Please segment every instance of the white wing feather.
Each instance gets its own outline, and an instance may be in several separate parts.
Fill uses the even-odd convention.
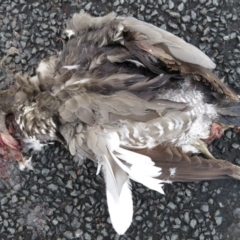
[[[106,186],[106,191],[108,207],[111,220],[112,224],[114,228],[119,235],[124,234],[129,227],[132,221],[133,211],[133,206],[131,190],[129,187],[129,178],[127,173],[118,165],[113,157],[111,152],[119,146],[120,142],[117,133],[109,133],[104,130],[102,130],[98,127],[93,127],[90,131],[89,136],[91,136],[88,142],[88,144],[101,162],[104,171]]]
[[[151,189],[157,191],[162,194],[164,193],[162,188],[164,181],[154,178],[161,175],[161,168],[155,166],[154,162],[147,156],[132,152],[132,151],[121,148],[120,143],[119,135],[111,129],[103,129],[99,126],[93,126],[89,131],[88,145],[95,154],[100,163],[103,167],[105,176],[107,199],[110,216],[114,228],[118,234],[124,234],[132,222],[133,210],[133,206],[131,190],[129,187],[129,177]]]
[[[162,194],[164,194],[164,192],[162,188],[163,184],[164,183],[168,181],[163,181],[155,178],[153,178],[161,175],[161,168],[155,167],[157,166],[144,165],[137,167],[129,167],[127,166],[113,154],[111,153],[113,158],[114,158],[117,163],[124,171],[128,173],[130,178],[135,181],[140,183],[149,188],[158,192]],[[148,171],[144,172],[144,168],[148,168]],[[138,165],[138,161],[136,160],[136,166]],[[142,171],[139,171],[139,169],[142,169]],[[152,172],[151,170],[150,166],[151,168],[152,166]],[[170,181],[167,182],[170,183]],[[126,160],[126,155],[125,158]]]

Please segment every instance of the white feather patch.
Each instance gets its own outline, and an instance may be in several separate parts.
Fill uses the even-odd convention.
[[[165,181],[160,180],[153,177],[157,177],[161,175],[161,168],[159,168],[155,166],[147,164],[143,164],[143,165],[138,167],[139,163],[136,158],[133,159],[137,160],[135,162],[135,166],[128,167],[121,161],[112,153],[111,153],[113,158],[114,158],[117,163],[124,171],[128,173],[130,178],[135,181],[140,183],[151,189],[156,191],[162,194],[164,194],[164,192],[162,188],[163,184],[160,183],[165,183]],[[130,156],[125,156],[120,157],[125,160]],[[118,152],[118,148],[114,151]],[[148,171],[144,171],[144,168],[148,169],[146,170]],[[132,158],[131,155],[129,159]]]
[[[67,70],[78,69],[80,65],[65,65],[67,66],[63,66],[62,68],[66,68]]]
[[[132,221],[133,213],[133,206],[132,195],[131,190],[129,185],[130,185],[129,181],[128,181],[123,185],[121,193],[118,200],[116,201],[112,195],[108,190],[106,191],[107,197],[108,207],[112,224],[117,233],[120,235],[124,234],[125,232],[129,227]]]
[[[28,149],[32,149],[36,151],[41,151],[44,145],[47,145],[45,144],[40,143],[40,141],[36,139],[29,137],[30,138],[25,138],[23,141],[27,144],[26,148]]]
[[[169,168],[170,176],[171,177],[175,177],[176,172],[176,168]]]
[[[32,155],[30,158],[26,159],[24,159],[24,157],[22,162],[19,162],[19,169],[22,171],[26,169],[27,168],[29,170],[34,170],[31,163],[32,157]]]
[[[65,31],[67,36],[69,39],[73,36],[75,36],[75,32],[72,30],[69,29]]]
[[[124,234],[132,222],[133,206],[131,190],[129,188],[129,177],[151,189],[157,191],[162,194],[164,194],[162,187],[164,182],[171,182],[169,181],[163,181],[155,178],[161,176],[161,168],[157,167],[153,161],[147,156],[133,152],[134,151],[127,150],[120,147],[120,142],[119,135],[112,129],[103,129],[99,126],[96,126],[89,128],[89,137],[87,142],[88,146],[96,155],[96,157],[99,161],[99,168],[102,164],[104,170],[106,185],[107,201],[111,220],[114,228],[118,234]]]
[[[136,164],[136,158],[139,165],[147,164],[153,166],[154,164],[150,157],[137,153],[121,148],[118,148],[117,151],[117,157],[121,158],[121,159],[126,161],[131,164]]]

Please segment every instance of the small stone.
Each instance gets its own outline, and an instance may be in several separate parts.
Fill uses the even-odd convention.
[[[193,11],[191,11],[191,16],[192,20],[196,20],[197,14]]]
[[[43,168],[41,172],[42,175],[46,177],[46,175],[47,177],[50,171],[49,169],[45,168]]]
[[[81,229],[77,229],[75,232],[75,236],[76,238],[80,238],[81,239],[82,234],[83,236],[83,231]],[[97,239],[98,239],[98,238],[97,237]]]
[[[8,199],[9,198],[5,197],[1,199],[1,205],[5,205],[8,201]]]
[[[92,238],[89,233],[85,233],[84,235],[84,239],[87,240],[92,240]]]
[[[55,12],[54,12],[50,14],[50,18],[52,19],[56,17],[55,16],[58,14]]]
[[[222,17],[221,15],[220,20],[220,22],[224,24],[226,24],[226,20],[223,15]]]
[[[167,207],[173,210],[176,209],[177,206],[173,203],[171,202],[170,201],[167,205]]]
[[[184,4],[182,2],[178,7],[178,9],[180,12],[184,10]]]
[[[191,219],[190,224],[191,228],[195,229],[195,228],[197,224],[197,220],[195,219]]]
[[[177,30],[178,28],[177,24],[176,24],[172,22],[168,22],[168,25],[172,28]]]
[[[235,161],[236,164],[239,165],[240,165],[240,158],[236,158]]]
[[[192,195],[191,191],[188,189],[185,190],[186,196],[191,197]]]
[[[208,10],[205,8],[203,8],[200,12],[201,14],[205,16],[206,15]]]
[[[80,193],[78,191],[74,190],[69,194],[72,196],[76,196],[74,197],[79,196]]]
[[[74,239],[74,237],[73,233],[69,231],[66,231],[62,234],[68,239]]]
[[[205,204],[201,206],[201,210],[206,213],[209,212],[209,206],[206,204]]]
[[[231,146],[235,149],[239,149],[240,145],[237,143],[233,143]]]
[[[170,15],[175,18],[180,18],[181,14],[180,16],[180,13],[176,12],[170,12]]]
[[[156,10],[154,10],[151,15],[151,16],[155,16],[158,15],[158,11]]]
[[[39,6],[41,4],[39,2],[35,2],[31,4],[33,5],[32,6],[35,8]]]
[[[72,180],[68,180],[66,187],[66,188],[73,189],[73,181]]]
[[[207,16],[207,20],[208,22],[212,22],[212,18],[209,16]]]
[[[222,223],[223,218],[221,217],[216,217],[214,218],[217,226],[221,225]]]
[[[44,29],[50,28],[49,27],[47,24],[43,23],[42,22],[41,27]]]
[[[14,235],[13,234],[15,233],[15,229],[13,228],[7,228],[7,231],[11,233],[10,234]]]
[[[73,208],[72,206],[66,206],[65,208],[65,212],[69,214],[72,212]]]
[[[178,240],[179,239],[179,235],[175,233],[171,235],[171,239],[169,240]]]
[[[169,7],[168,5],[169,9],[173,9],[174,7],[174,3],[170,0],[169,1]]]
[[[194,24],[192,27],[191,25],[190,31],[193,33],[195,33],[197,28],[196,24],[195,26]]]
[[[208,203],[212,205],[214,202],[214,201],[211,197],[208,201]]]
[[[184,221],[187,223],[189,223],[190,219],[189,212],[185,212],[184,215]]]
[[[36,44],[42,45],[44,42],[44,40],[42,38],[38,37],[36,39]]]
[[[226,41],[230,40],[230,36],[228,35],[226,36],[225,36],[222,38]]]
[[[232,131],[227,131],[226,133],[226,137],[229,139],[233,138],[232,137]]]
[[[57,225],[58,224],[58,220],[57,219],[53,219],[52,221],[53,225]]]
[[[89,11],[91,9],[92,3],[93,2],[89,2],[85,7],[85,10]]]
[[[49,186],[48,184],[48,189],[52,191],[57,191],[58,190],[58,186],[54,184],[50,184]]]
[[[8,221],[5,219],[4,218],[3,225],[4,227],[8,227],[9,225]]]
[[[59,163],[57,166],[57,167],[59,170],[64,168],[64,167],[62,163]]]
[[[238,19],[238,15],[233,15],[232,20],[235,21]]]
[[[214,6],[218,6],[219,5],[218,0],[213,0],[212,2]]]
[[[183,22],[190,22],[190,18],[191,19],[189,15],[186,15],[182,17]]]
[[[165,23],[161,25],[160,28],[164,30],[168,29],[167,28]],[[239,38],[239,43],[240,41],[240,36]]]
[[[235,39],[237,36],[236,32],[234,32],[230,34],[230,39]]]
[[[236,71],[240,76],[240,67],[237,67]]]
[[[16,195],[13,195],[12,198],[12,203],[16,203],[18,200],[18,199]]]
[[[175,218],[175,224],[177,225],[181,225],[181,220],[179,218]]]

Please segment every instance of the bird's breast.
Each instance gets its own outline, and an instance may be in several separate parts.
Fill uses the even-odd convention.
[[[159,99],[166,99],[179,102],[185,102],[189,104],[189,108],[185,111],[169,110],[165,115],[157,117],[150,121],[144,122],[125,120],[120,120],[120,127],[118,132],[123,145],[138,147],[145,146],[151,148],[163,142],[170,142],[177,146],[190,145],[195,143],[199,139],[205,139],[209,137],[211,123],[217,118],[217,112],[214,105],[206,103],[203,100],[202,93],[195,90],[185,92],[183,89],[171,90],[159,92]]]

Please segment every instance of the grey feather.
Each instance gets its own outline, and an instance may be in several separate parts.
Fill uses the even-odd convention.
[[[148,41],[152,44],[163,43],[169,50],[173,56],[182,61],[199,65],[206,68],[213,69],[216,65],[212,62],[210,58],[197,48],[192,45],[187,43],[183,40],[164,30],[160,28],[158,28],[151,24],[146,23],[131,17],[127,17],[127,18],[123,20],[123,25],[125,29],[131,31],[136,32],[140,32],[146,35]]]

